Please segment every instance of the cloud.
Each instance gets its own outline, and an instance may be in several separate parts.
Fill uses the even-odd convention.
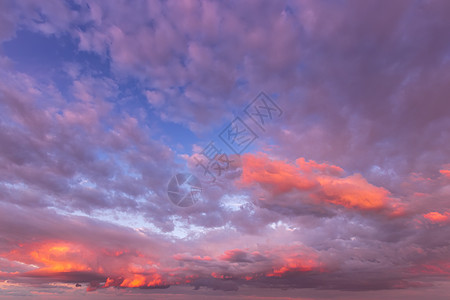
[[[444,214],[437,212],[430,212],[426,214],[424,214],[424,218],[428,219],[429,220],[433,223],[439,223],[448,221],[450,213],[446,212]]]
[[[270,1],[135,1],[83,1],[0,2],[0,167],[0,286],[5,288],[78,295],[68,286],[80,283],[96,296],[111,290],[133,294],[146,289],[166,290],[188,286],[231,292],[224,297],[245,295],[242,289],[251,289],[252,295],[290,289],[315,289],[339,291],[417,290],[429,288],[448,278],[450,193],[448,159],[450,127],[448,38],[450,4],[444,1],[420,2],[397,1],[390,3],[368,2]],[[198,164],[200,146],[217,137],[217,133],[252,101],[261,89],[267,91],[284,113],[261,129],[244,116],[244,120],[259,137],[244,155],[229,155],[231,163],[212,184]],[[184,210],[167,201],[166,186],[173,174],[189,171],[202,179],[202,201]],[[63,68],[36,72],[38,62],[22,57],[24,36],[34,46],[36,36],[62,56],[49,58]]]
[[[155,106],[159,106],[163,104],[164,100],[164,96],[162,94],[155,91],[149,91],[149,90],[145,92],[145,96],[146,96],[149,103]]]
[[[446,169],[441,169],[443,170],[439,170],[439,171],[442,175],[447,177],[450,178],[450,170]]]
[[[330,203],[348,208],[352,208],[360,210],[369,210],[394,209],[396,205],[396,200],[391,197],[390,192],[381,187],[377,187],[369,183],[363,178],[361,174],[354,174],[349,176],[343,177],[343,170],[336,166],[323,163],[319,164],[314,161],[307,162],[304,158],[298,158],[295,165],[286,163],[282,161],[272,160],[266,155],[262,154],[257,155],[249,154],[243,155],[243,171],[240,183],[245,186],[250,186],[256,183],[260,185],[263,190],[269,191],[272,198],[268,201],[274,202],[278,200],[277,196],[294,190],[307,193],[307,197],[317,200],[320,203]]]

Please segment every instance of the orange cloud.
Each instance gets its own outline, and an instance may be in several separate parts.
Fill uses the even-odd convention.
[[[218,279],[225,279],[225,280],[234,278],[236,277],[236,278],[239,276],[234,276],[229,274],[222,274],[214,272],[213,273],[212,271],[211,276]]]
[[[246,270],[251,272],[241,272],[245,269],[238,270],[238,269],[231,270],[227,268],[227,272],[212,272],[211,276],[215,278],[225,280],[235,278],[244,279],[248,281],[264,277],[283,277],[289,273],[308,272],[325,272],[326,270],[319,259],[319,255],[314,250],[302,245],[295,244],[290,246],[283,246],[269,250],[263,251],[249,251],[245,249],[234,249],[225,251],[222,255],[218,256],[219,260],[235,263],[245,263],[252,267]]]
[[[83,282],[83,278],[79,274],[84,274],[90,278],[97,278],[100,282],[92,283],[88,288],[88,292],[99,288],[105,288],[113,286],[118,287],[166,287],[168,280],[164,280],[165,276],[172,282],[185,282],[175,273],[172,277],[166,274],[168,270],[159,270],[154,261],[144,254],[137,251],[132,251],[128,249],[93,249],[86,245],[71,243],[63,241],[49,241],[39,243],[21,244],[17,247],[9,252],[0,254],[0,256],[12,261],[20,262],[29,266],[31,270],[24,273],[18,274],[18,276],[45,277],[53,280],[77,278],[77,281]],[[100,283],[103,279],[105,283]]]
[[[149,287],[160,286],[164,285],[164,282],[161,275],[156,273],[152,273],[154,274],[132,274],[129,278],[125,278],[123,282],[120,285],[120,287]]]
[[[22,262],[26,264],[35,266],[38,268],[32,273],[70,272],[79,271],[94,271],[86,262],[84,253],[87,253],[81,247],[73,244],[62,242],[48,242],[46,243],[38,244],[20,245],[19,249],[15,249],[6,254],[1,255],[9,259]]]
[[[377,187],[368,183],[359,173],[345,178],[338,178],[327,176],[321,176],[316,178],[320,184],[323,192],[319,194],[322,199],[331,203],[348,207],[358,208],[363,210],[383,208],[386,204],[388,198],[389,192],[383,188]]]
[[[275,269],[271,272],[270,272],[265,276],[272,277],[281,277],[285,274],[291,272],[308,272],[318,268],[318,266],[317,262],[312,259],[304,259],[296,257],[289,257],[291,258],[286,258],[285,265],[281,267]]]
[[[81,253],[80,254],[80,249],[74,248],[73,249],[73,245],[61,245],[46,245],[35,251],[31,252],[31,256],[37,261],[45,264],[45,267],[40,269],[42,270],[53,271],[57,272],[78,271],[89,271],[93,270],[90,267],[83,263],[75,261],[74,257],[79,257]]]
[[[422,215],[427,219],[433,223],[440,223],[444,222],[449,221],[450,217],[449,219],[450,213],[448,212],[444,212],[446,213],[442,214],[438,212],[432,212]]]
[[[439,171],[441,172],[440,173],[448,178],[450,178],[450,170],[444,169]]]
[[[285,193],[294,188],[301,190],[307,190],[313,188],[317,183],[300,173],[300,168],[286,163],[282,161],[272,161],[265,155],[257,155],[247,154],[242,156],[243,172],[241,176],[241,183],[245,185],[249,185],[256,182],[264,186],[275,194]]]
[[[397,205],[393,199],[389,197],[390,192],[383,188],[372,185],[364,178],[359,174],[343,177],[343,169],[334,165],[312,161],[307,161],[303,158],[296,159],[296,165],[289,164],[283,161],[278,161],[270,160],[267,155],[263,154],[254,155],[252,154],[247,154],[242,157],[243,165],[243,171],[240,183],[245,186],[249,186],[256,183],[274,195],[282,194],[294,189],[311,193],[311,197],[320,201],[350,208],[354,208],[364,210],[374,210],[389,207],[395,212],[399,212],[399,208],[393,208]]]
[[[326,271],[323,266],[319,259],[318,254],[311,251],[303,247],[295,246],[291,246],[280,250],[282,252],[277,254],[280,256],[280,261],[276,265],[274,269],[270,272],[266,273],[266,277],[282,277],[289,273],[296,272],[312,272],[310,271],[324,272]]]

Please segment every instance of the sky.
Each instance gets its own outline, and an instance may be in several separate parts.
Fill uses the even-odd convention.
[[[162,1],[2,0],[0,4],[0,299],[153,299],[448,299],[450,287],[450,45],[450,1],[281,1],[219,1],[169,0]]]

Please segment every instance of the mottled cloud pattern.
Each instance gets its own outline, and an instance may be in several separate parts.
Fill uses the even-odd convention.
[[[450,83],[450,1],[192,1],[8,1],[0,1],[0,297],[83,297],[124,296],[163,299],[196,299],[216,296],[225,299],[263,299],[258,297],[377,299],[381,297],[421,299],[430,294],[441,300],[449,293],[450,259]],[[175,174],[189,172],[202,181],[202,199],[192,207],[177,207],[167,197],[167,184]],[[215,140],[232,161],[215,182],[207,181],[198,161],[202,149]],[[242,153],[236,154],[221,141],[220,133],[237,116],[254,132],[255,140]],[[277,119],[260,126],[245,113],[245,109],[262,90],[281,108]]]

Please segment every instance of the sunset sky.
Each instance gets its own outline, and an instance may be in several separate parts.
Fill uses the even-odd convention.
[[[144,299],[449,299],[450,283],[450,1],[343,1],[265,1],[259,0],[227,1],[165,0],[161,1],[0,0],[0,299]]]

